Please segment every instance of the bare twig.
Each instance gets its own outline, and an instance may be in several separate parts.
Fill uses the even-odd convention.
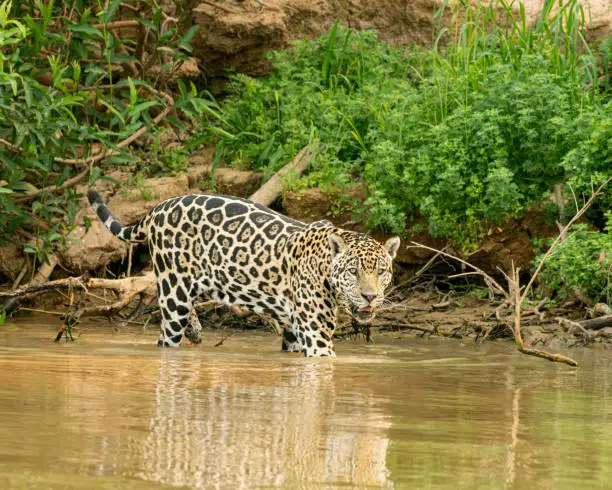
[[[103,23],[93,24],[92,27],[99,29],[113,30],[122,28],[133,27],[138,27],[142,24],[135,20],[119,20],[121,21],[116,21],[105,24]]]
[[[495,293],[503,295],[508,299],[508,294],[501,285],[490,276],[483,271],[477,267],[466,261],[446,252],[421,244],[417,242],[411,241],[414,246],[418,248],[423,248],[447,257],[457,261],[471,268],[478,274],[482,276],[490,289]]]
[[[554,241],[544,256],[540,261],[535,271],[525,289],[522,296],[520,297],[521,303],[525,300],[535,280],[547,259],[551,255],[557,244],[561,241],[562,237],[567,231],[589,208],[596,197],[602,192],[604,188],[612,179],[612,177],[610,177],[601,184],[598,189],[594,191],[588,201],[584,205],[576,214],[565,226],[558,236]]]
[[[23,151],[23,148],[22,148],[18,146],[14,145],[8,141],[3,138],[0,138],[0,144],[1,144],[7,147],[12,151],[16,153]]]
[[[33,199],[45,192],[57,192],[69,188],[78,184],[86,177],[89,171],[89,168],[86,168],[78,174],[70,179],[66,180],[62,185],[58,186],[53,185],[13,198],[17,202],[25,202]]]
[[[236,331],[231,331],[231,332],[221,338],[218,342],[214,344],[214,347],[218,347],[222,346],[225,341],[237,333]]]

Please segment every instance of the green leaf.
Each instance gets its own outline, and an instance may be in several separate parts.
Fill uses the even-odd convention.
[[[125,120],[124,118],[118,110],[105,100],[101,98],[98,98],[99,102],[106,107],[117,117],[122,124],[125,124]]]
[[[122,0],[111,0],[106,11],[104,13],[102,20],[104,24],[107,24],[112,20],[116,13],[120,5],[121,1]]]
[[[181,48],[191,53],[192,51],[192,47],[190,43],[191,40],[199,29],[199,25],[196,24],[191,27],[180,40],[178,44],[179,48]]]
[[[136,104],[138,98],[138,94],[135,87],[134,83],[131,77],[128,77],[128,81],[130,94],[130,104],[132,105]]]
[[[24,96],[26,103],[26,105],[29,109],[32,105],[32,93],[31,88],[27,80],[26,79],[22,79],[22,83],[24,91]]]
[[[104,36],[102,32],[91,25],[87,24],[75,24],[67,26],[68,30],[76,33],[80,35],[85,38],[93,38],[103,40]]]
[[[161,105],[159,102],[155,101],[148,101],[139,104],[134,107],[130,113],[134,118],[138,117],[139,116],[141,112],[145,111],[152,107],[155,107]]]

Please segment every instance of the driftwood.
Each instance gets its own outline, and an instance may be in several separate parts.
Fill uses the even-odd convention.
[[[297,154],[293,161],[286,165],[276,173],[250,197],[250,200],[265,206],[270,206],[281,194],[285,184],[285,180],[289,175],[300,176],[311,162],[313,155],[313,149],[311,145],[307,145]]]
[[[0,298],[12,298],[29,296],[52,290],[63,289],[86,289],[83,281],[83,277],[70,277],[72,278],[61,279],[52,281],[42,284],[34,284],[10,291],[0,292]]]
[[[599,330],[603,328],[612,326],[612,315],[609,315],[589,320],[585,320],[578,322],[583,328],[593,330]]]

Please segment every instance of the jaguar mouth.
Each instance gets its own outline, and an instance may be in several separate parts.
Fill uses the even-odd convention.
[[[358,307],[354,306],[351,311],[352,315],[357,321],[362,322],[368,322],[372,320],[375,316],[375,311],[373,306]]]

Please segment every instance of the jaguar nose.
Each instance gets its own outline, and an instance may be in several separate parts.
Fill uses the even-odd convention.
[[[362,297],[369,303],[371,303],[378,295],[377,293],[373,292],[362,292]]]

